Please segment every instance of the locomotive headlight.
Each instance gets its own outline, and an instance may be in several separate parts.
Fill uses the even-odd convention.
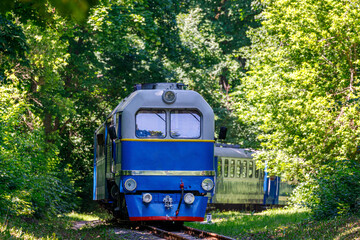
[[[203,180],[201,185],[202,187],[205,191],[209,191],[213,189],[214,185],[213,181],[210,179],[208,178]]]
[[[152,200],[152,195],[150,193],[147,193],[143,194],[142,198],[144,203],[150,203]]]
[[[184,198],[184,202],[187,204],[192,204],[194,202],[195,198],[195,197],[192,193],[189,193],[185,194]]]
[[[136,181],[134,179],[130,178],[126,180],[124,184],[125,189],[129,191],[132,191],[136,189],[137,185]]]
[[[169,104],[174,103],[176,99],[176,95],[173,91],[167,90],[163,92],[162,98],[165,103]]]

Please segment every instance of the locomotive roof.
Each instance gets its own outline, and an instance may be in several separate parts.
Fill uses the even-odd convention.
[[[162,101],[161,98],[164,90],[168,90],[166,88],[162,88],[163,86],[158,87],[154,89],[144,89],[138,90],[129,95],[128,97],[123,99],[120,103],[108,116],[108,118],[115,114],[117,112],[121,112],[131,104],[135,102],[142,105],[143,108],[151,107],[152,108],[195,108],[199,109],[203,114],[204,109],[210,109],[210,107],[206,101],[202,97],[199,93],[191,90],[172,90],[177,96],[177,101],[173,104],[167,104]]]
[[[200,94],[191,90],[184,90],[184,84],[166,83],[160,83],[156,84],[148,84],[135,87],[138,89],[121,101],[118,105],[107,117],[107,121],[111,120],[114,126],[118,127],[117,113],[121,113],[121,121],[127,125],[122,125],[121,131],[121,135],[123,138],[132,139],[137,138],[136,134],[136,114],[141,109],[148,109],[152,110],[157,109],[165,110],[182,109],[195,110],[200,112],[202,120],[201,121],[201,133],[200,140],[214,140],[214,114],[212,109],[210,106]],[[171,91],[175,96],[175,101],[171,103],[164,102],[163,93]],[[168,133],[164,139],[172,139],[171,135]],[[167,129],[170,129],[170,121],[166,121]],[[98,131],[102,128],[100,127],[97,131]]]
[[[221,147],[215,147],[214,155],[219,157],[223,157],[242,158],[248,158],[252,159],[253,157],[252,155],[256,152],[246,149],[237,148]]]

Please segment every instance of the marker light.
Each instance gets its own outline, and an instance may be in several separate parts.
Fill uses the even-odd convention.
[[[150,193],[147,193],[143,194],[142,198],[144,203],[150,203],[152,200],[152,195]]]
[[[134,179],[130,178],[126,180],[124,184],[125,189],[129,191],[132,191],[136,189],[137,185],[136,181]]]
[[[184,202],[187,204],[192,204],[194,202],[195,198],[195,197],[192,193],[189,193],[185,194],[184,198]]]
[[[163,92],[162,98],[165,103],[170,104],[174,103],[176,99],[176,95],[173,91],[167,90]]]
[[[213,189],[214,185],[213,181],[210,179],[208,178],[203,180],[201,185],[202,187],[205,191],[209,191]]]

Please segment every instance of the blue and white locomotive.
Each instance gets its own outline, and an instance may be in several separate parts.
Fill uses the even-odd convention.
[[[137,85],[135,91],[118,105],[107,118],[105,122],[95,131],[94,178],[93,199],[103,204],[119,218],[135,221],[203,221],[209,196],[213,195],[215,174],[214,161],[214,114],[212,109],[206,101],[196,92],[189,90],[184,90],[184,84],[168,83],[149,84]]]

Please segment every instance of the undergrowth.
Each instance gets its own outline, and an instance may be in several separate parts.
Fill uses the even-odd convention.
[[[186,223],[186,225],[196,228],[205,230],[232,237],[236,239],[332,239],[338,240],[343,239],[355,239],[360,238],[360,217],[355,215],[340,216],[329,220],[324,220],[318,221],[313,219],[310,210],[300,209],[271,209],[260,213],[222,212],[216,211],[212,213],[212,223],[208,224],[200,223]],[[38,220],[33,218],[19,217],[10,217],[0,216],[0,239],[43,240],[100,239],[106,239],[110,240],[121,239],[140,239],[138,235],[134,236],[132,232],[126,231],[120,234],[115,233],[116,226],[112,225],[108,220],[112,217],[103,213],[82,214],[73,212],[71,213],[46,220]],[[82,223],[81,227],[74,228],[74,222]],[[97,224],[85,224],[89,221],[92,222],[96,221]],[[148,235],[143,235],[141,239],[147,239]]]
[[[33,240],[38,240],[79,239],[120,239],[114,233],[113,229],[110,229],[105,221],[108,216],[96,213],[86,214],[73,213],[67,214],[52,218],[38,220],[33,218],[11,216],[11,217],[0,216],[0,239],[10,239]],[[95,220],[102,221],[101,224],[95,225],[97,226],[84,224],[81,228],[77,229],[73,228],[73,223],[80,221],[97,221]]]
[[[302,209],[271,209],[263,212],[252,214],[253,213],[229,212],[212,212],[212,223],[208,224],[200,223],[186,223],[186,225],[196,228],[232,237],[236,239],[323,239],[352,239],[360,237],[360,217],[352,215],[335,218],[330,220],[318,221],[313,220],[310,210]]]

